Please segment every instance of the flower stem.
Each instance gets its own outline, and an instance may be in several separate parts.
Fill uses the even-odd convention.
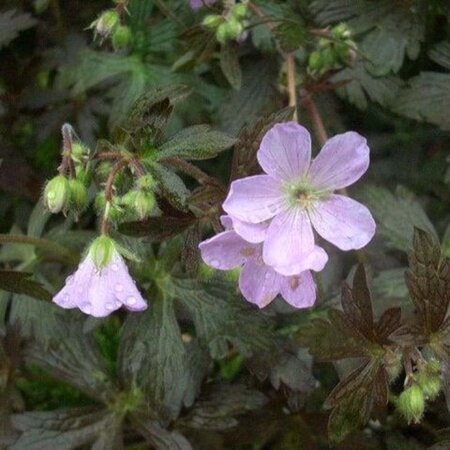
[[[312,97],[310,93],[306,93],[305,97],[303,99],[303,103],[309,114],[313,123],[315,130],[316,135],[322,147],[328,139],[328,136],[320,113],[315,102]]]
[[[186,161],[176,157],[166,157],[162,161],[176,168],[195,179],[202,185],[208,184],[213,185],[219,188],[224,192],[226,192],[226,189],[220,181],[215,178],[210,176],[197,167],[191,164]]]
[[[287,77],[289,100],[289,106],[294,107],[293,120],[298,122],[297,100],[296,81],[296,69],[294,52],[288,53],[286,58],[287,64]]]
[[[72,135],[72,129],[71,125],[66,123],[62,126],[63,146],[63,156],[61,164],[58,169],[61,176],[62,174],[64,177],[68,169],[69,169],[71,177],[76,180],[76,172],[74,163],[72,159],[72,144],[73,140]]]

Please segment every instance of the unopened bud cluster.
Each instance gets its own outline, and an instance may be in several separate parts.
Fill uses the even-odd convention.
[[[422,419],[426,405],[426,401],[432,401],[437,398],[442,389],[441,366],[437,360],[432,359],[422,365],[415,374],[410,384],[399,396],[397,402],[397,408],[401,415],[405,418],[408,423],[418,423]]]
[[[222,45],[228,41],[243,39],[242,38],[244,31],[248,24],[247,18],[248,14],[248,8],[246,3],[233,4],[223,15],[208,15],[204,18],[203,23],[204,26],[215,31],[216,38]]]
[[[352,63],[356,57],[356,44],[351,38],[351,32],[347,25],[343,24],[339,24],[330,30],[329,37],[322,37],[319,39],[317,49],[310,54],[308,68],[309,72],[314,75],[321,75],[331,70],[335,70]]]
[[[72,143],[72,151],[70,157],[74,166],[75,172],[75,177],[70,177],[60,173],[49,181],[46,184],[43,195],[43,201],[49,211],[55,214],[62,212],[66,214],[71,210],[77,215],[85,209],[88,203],[88,190],[91,180],[91,174],[87,166],[89,149],[81,143]]]
[[[115,51],[127,49],[130,45],[132,41],[132,31],[128,26],[121,24],[121,20],[119,12],[115,9],[111,9],[106,11],[105,11],[91,24],[90,28],[93,28],[96,36],[100,37],[102,41],[109,38],[111,39],[111,43]]]

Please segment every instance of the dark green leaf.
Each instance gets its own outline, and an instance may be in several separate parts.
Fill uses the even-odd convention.
[[[237,48],[230,43],[221,46],[220,59],[220,65],[223,73],[230,84],[235,90],[239,91],[241,87],[242,83],[242,73],[237,52]]]
[[[246,64],[242,64],[243,77],[241,91],[233,91],[229,94],[229,98],[225,98],[220,110],[225,129],[229,130],[233,133],[237,133],[243,126],[255,120],[257,116],[273,111],[273,103],[276,92],[275,87],[278,75],[277,63],[273,60],[267,58],[258,60],[250,60]],[[283,106],[280,104],[277,109]]]
[[[116,429],[120,424],[120,419],[113,415],[106,412],[89,408],[70,409],[45,412],[28,412],[13,416],[13,423],[22,433],[17,441],[11,446],[9,450],[74,450],[83,445],[94,443],[93,448],[97,450],[107,450],[107,448],[98,444],[99,440],[105,439],[101,436],[111,435],[115,436]],[[117,450],[121,447],[108,447],[108,450]]]
[[[369,340],[374,340],[374,325],[371,296],[367,284],[366,273],[363,265],[359,264],[353,277],[353,281],[351,289],[345,282],[342,288],[342,305],[345,316],[352,329],[356,330]]]
[[[425,230],[435,235],[436,233],[433,226],[422,207],[411,193],[404,188],[397,188],[395,195],[391,193],[388,189],[380,187],[371,186],[364,188],[363,195],[363,199],[367,202],[370,209],[374,215],[378,226],[378,233],[387,239],[387,245],[392,248],[407,251],[410,247],[415,226]]]
[[[400,92],[398,97],[393,105],[393,110],[398,114],[420,121],[426,121],[435,124],[445,130],[450,130],[450,116],[447,111],[450,100],[450,74],[446,73],[428,72],[423,72],[418,76],[409,81],[409,85]]]
[[[217,385],[209,386],[207,391],[196,403],[189,413],[180,420],[180,424],[189,428],[208,430],[224,430],[235,426],[239,423],[235,417],[263,407],[267,404],[268,400],[264,394],[254,389],[250,389],[243,385],[238,384],[236,385]]]
[[[30,14],[26,13],[21,13],[15,9],[11,9],[0,13],[0,49],[8,44],[14,39],[18,36],[19,32],[35,25],[37,22]]]
[[[237,298],[234,292],[235,286],[223,280],[215,279],[204,283],[186,279],[178,279],[174,278],[170,288],[174,297],[178,298],[191,313],[199,340],[208,346],[213,358],[222,358],[228,353],[229,347],[228,343],[235,345],[244,355],[249,356],[254,352],[270,350],[274,344],[272,331],[266,318],[245,303],[244,299]],[[246,327],[241,327],[244,322]]]
[[[152,242],[160,242],[175,236],[181,233],[191,226],[195,221],[195,217],[191,216],[176,217],[162,216],[160,217],[152,217],[140,222],[129,222],[121,224],[119,228],[119,231],[124,234],[135,237],[145,237]]]
[[[328,428],[329,438],[334,442],[341,442],[350,432],[355,431],[366,424],[369,419],[375,396],[380,400],[380,389],[379,380],[380,362],[376,360],[371,360],[356,369],[352,372],[335,387],[328,397],[324,406],[333,409],[329,419]]]
[[[129,118],[124,125],[124,129],[133,137],[135,144],[139,147],[142,139],[146,145],[151,146],[159,144],[161,137],[170,118],[173,110],[174,104],[188,95],[190,91],[186,86],[172,86],[166,87],[151,89],[141,96],[136,102],[131,110]]]
[[[311,354],[323,361],[338,360],[343,358],[358,357],[365,356],[365,352],[360,346],[358,341],[355,337],[353,331],[349,326],[344,314],[339,310],[330,310],[328,320],[322,319],[315,319],[311,321],[310,326],[304,328],[300,330],[298,337],[300,343],[308,348]],[[335,338],[339,335],[339,339]]]
[[[193,450],[188,440],[181,434],[175,431],[169,431],[161,427],[157,422],[142,418],[137,416],[133,416],[133,422],[149,444],[156,450]]]
[[[152,163],[149,169],[154,178],[158,183],[158,188],[161,192],[162,196],[168,200],[174,207],[182,211],[187,210],[187,200],[190,193],[181,178],[171,170],[160,164],[156,163]]]
[[[431,59],[437,63],[445,68],[450,70],[450,41],[443,41],[437,44],[429,51],[429,55]]]
[[[65,321],[60,320],[53,324],[53,338],[48,342],[34,342],[27,350],[26,356],[28,361],[37,364],[59,379],[67,382],[92,397],[101,401],[108,401],[114,390],[108,372],[107,365],[99,351],[91,335],[83,333],[81,324],[73,319]]]
[[[212,129],[207,125],[197,125],[185,129],[181,131],[161,146],[157,155],[158,160],[170,157],[178,157],[189,160],[209,159],[215,156],[220,152],[229,148],[237,141],[233,138],[223,133]]]
[[[392,76],[386,77],[378,77],[374,76],[368,72],[364,63],[358,60],[352,67],[347,67],[336,74],[330,79],[337,84],[344,84],[336,91],[341,95],[345,97],[356,106],[361,109],[365,109],[368,104],[368,99],[377,103],[383,106],[391,105],[396,98],[401,84],[400,80]]]
[[[47,291],[40,283],[31,279],[32,274],[30,273],[6,270],[0,270],[0,289],[17,294],[24,294],[40,300],[51,301],[53,295]]]
[[[422,324],[424,335],[429,336],[437,332],[444,322],[450,300],[450,261],[442,256],[439,242],[434,236],[416,228],[414,233],[413,250],[409,257],[410,268],[406,273],[406,280],[412,301],[416,310],[418,320]]]
[[[187,353],[175,315],[173,300],[165,296],[164,299],[155,300],[149,310],[139,315],[130,316],[124,324],[124,335],[121,342],[119,362],[119,368],[122,379],[131,387],[135,385],[139,386],[145,393],[148,404],[152,410],[156,410],[162,418],[172,419],[177,417],[182,406],[192,400],[193,378],[190,373]]]
[[[282,22],[275,27],[273,32],[274,32],[278,42],[282,49],[287,52],[294,51],[304,46],[309,35],[308,31],[305,27],[302,18],[292,13],[288,20]]]

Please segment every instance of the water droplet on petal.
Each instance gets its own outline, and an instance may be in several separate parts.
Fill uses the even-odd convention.
[[[266,273],[264,276],[265,279],[268,280],[270,279],[270,273]]]
[[[84,313],[89,314],[91,313],[92,309],[91,305],[89,304],[83,304],[80,308]]]
[[[119,270],[119,266],[115,263],[114,263],[110,266],[113,271],[117,272]]]
[[[113,303],[109,302],[107,302],[105,306],[107,310],[112,311],[115,309],[115,305]]]
[[[122,292],[124,288],[124,287],[121,283],[117,283],[115,286],[115,291],[118,292]]]
[[[131,296],[126,299],[126,303],[131,306],[137,303],[137,299],[135,297]]]
[[[211,262],[211,266],[215,267],[219,265],[221,263],[216,259],[212,259]]]
[[[66,285],[71,285],[73,283],[74,279],[73,275],[71,275],[67,277],[66,280]]]
[[[116,299],[115,305],[116,303],[116,307],[120,307],[121,306],[121,302],[117,300]]]

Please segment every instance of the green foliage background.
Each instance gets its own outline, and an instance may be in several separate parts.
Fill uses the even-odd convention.
[[[220,14],[234,2],[222,2],[193,12],[186,0],[132,0],[128,2],[52,0],[2,1],[0,12],[0,448],[17,450],[222,449],[450,449],[449,397],[450,367],[448,304],[450,296],[450,15],[446,0],[252,0],[242,39],[219,44],[212,30],[200,25],[207,14]],[[289,107],[286,54],[295,56],[299,122],[316,132],[318,124],[313,109],[317,109],[330,136],[351,129],[367,137],[371,148],[371,167],[351,193],[369,206],[377,222],[377,234],[363,255],[365,270],[355,256],[327,248],[332,260],[322,278],[320,297],[315,309],[295,311],[279,299],[260,312],[240,298],[233,276],[207,272],[198,259],[197,242],[219,229],[220,206],[231,180],[259,172],[255,156],[262,136],[275,123],[293,119],[293,109]],[[156,180],[159,213],[145,221],[125,216],[115,232],[118,240],[136,260],[129,265],[152,306],[143,314],[118,313],[101,321],[58,308],[49,301],[78,262],[86,245],[98,234],[93,207],[79,217],[50,216],[39,199],[46,179],[54,175],[61,158],[61,125],[69,121],[84,144],[97,151],[125,151],[137,157]],[[417,375],[431,360],[439,360],[440,395],[427,399],[425,414],[418,423],[408,425],[396,410],[410,361]],[[126,49],[114,50],[110,39],[94,40],[90,25],[104,10],[126,4],[120,20],[131,29],[132,39]],[[343,22],[351,32],[351,43],[331,34]],[[94,180],[90,193],[91,202],[103,180]],[[121,187],[126,190],[132,181],[124,176]],[[313,65],[311,55],[315,52],[320,61]]]

